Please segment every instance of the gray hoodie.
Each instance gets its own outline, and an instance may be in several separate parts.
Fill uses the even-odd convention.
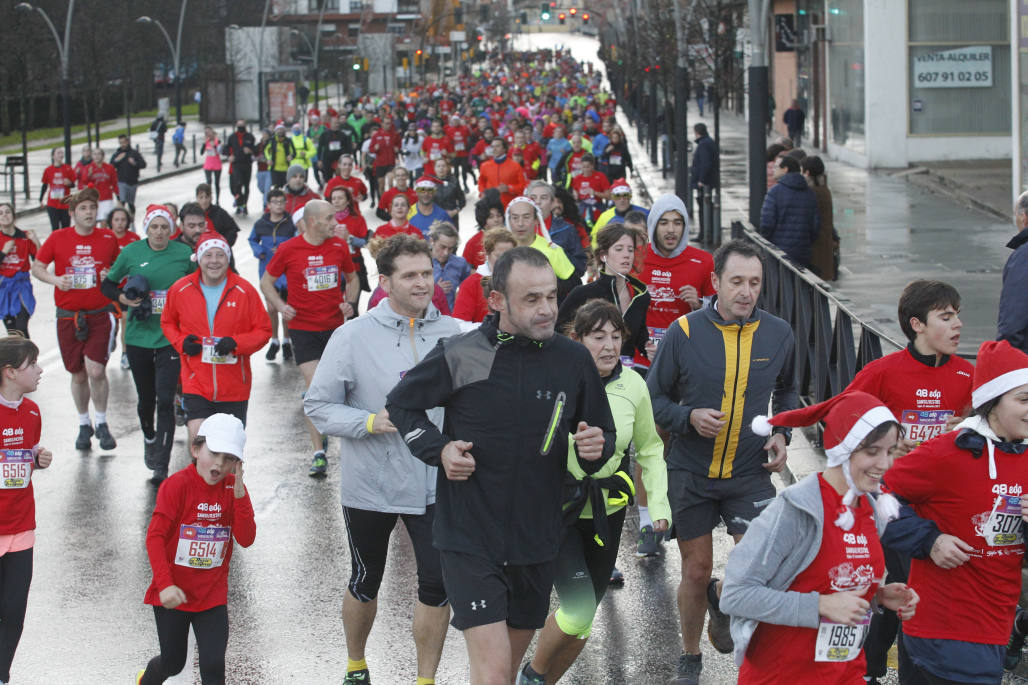
[[[669,211],[676,211],[683,217],[685,225],[682,237],[678,245],[670,255],[659,254],[662,258],[671,259],[676,258],[688,247],[690,227],[688,214],[684,203],[678,196],[671,194],[666,194],[657,198],[649,211],[647,218],[647,227],[650,246],[655,244],[654,237],[657,224],[662,215]]]
[[[741,666],[750,640],[759,623],[764,623],[816,629],[819,624],[819,592],[803,593],[788,591],[796,577],[814,561],[820,550],[825,518],[818,474],[812,474],[784,490],[750,525],[740,543],[733,549],[728,558],[719,609],[731,616],[731,633],[735,647],[734,653],[736,664]]]
[[[439,340],[460,333],[456,319],[443,315],[430,303],[424,318],[410,319],[394,312],[387,298],[365,314],[337,328],[331,337],[304,398],[304,411],[321,433],[342,437],[341,460],[341,501],[344,506],[372,511],[408,514],[423,514],[427,505],[435,503],[436,487],[436,469],[413,457],[399,433],[369,434],[366,425],[369,416],[385,407],[386,397],[404,374],[432,350]],[[436,408],[428,413],[430,420],[441,429],[444,410]]]

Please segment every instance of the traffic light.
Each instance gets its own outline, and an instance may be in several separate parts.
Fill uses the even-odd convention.
[[[353,62],[352,69],[355,71],[359,71],[361,68],[361,58],[357,57],[355,57]]]
[[[582,20],[583,24],[588,24],[590,17],[589,13],[585,12],[582,16]]]
[[[574,17],[577,13],[577,8],[573,7],[572,6],[569,10],[570,15]]]
[[[364,71],[369,71],[369,60],[365,57],[362,61],[362,67]]]
[[[566,22],[566,14],[562,12],[558,15],[559,23],[563,26]]]

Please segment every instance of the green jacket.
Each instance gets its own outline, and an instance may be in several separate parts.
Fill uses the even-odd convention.
[[[290,136],[295,152],[295,157],[292,163],[296,164],[308,169],[312,166],[312,162],[317,160],[317,146],[313,139],[301,133],[302,134]]]

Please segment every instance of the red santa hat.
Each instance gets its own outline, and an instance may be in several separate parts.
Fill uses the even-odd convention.
[[[632,191],[630,185],[623,177],[615,181],[610,187],[610,193],[613,195],[631,195]]]
[[[781,413],[772,417],[756,416],[751,423],[753,434],[766,436],[771,434],[773,427],[806,427],[821,421],[825,423],[823,443],[829,467],[841,466],[849,489],[843,498],[843,505],[835,521],[836,525],[845,530],[850,530],[855,522],[851,507],[861,492],[856,487],[850,473],[849,464],[850,456],[871,432],[884,423],[896,422],[895,416],[882,402],[870,394],[860,391],[849,391],[817,404]],[[875,505],[876,513],[880,525],[898,516],[898,504],[895,499],[882,497]]]
[[[415,190],[422,189],[427,189],[436,190],[441,182],[436,179],[428,175],[423,175],[418,178],[414,184]]]
[[[1015,388],[1028,383],[1028,354],[1014,348],[1006,341],[986,341],[980,347],[975,367],[972,395],[972,406],[977,409],[989,401],[998,397]]]
[[[146,209],[142,223],[142,227],[144,234],[148,229],[149,225],[154,218],[161,217],[165,218],[169,223],[170,227],[174,230],[175,222],[170,212],[166,206],[157,204],[151,204]]]
[[[203,233],[197,242],[195,254],[192,257],[193,261],[198,262],[208,249],[217,248],[222,249],[227,257],[231,255],[231,249],[227,242],[221,234],[213,231],[208,231]]]

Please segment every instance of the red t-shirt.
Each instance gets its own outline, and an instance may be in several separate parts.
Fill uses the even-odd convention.
[[[332,177],[326,184],[324,191],[324,196],[326,199],[331,197],[331,193],[334,188],[342,186],[348,188],[355,200],[359,203],[362,197],[366,198],[368,194],[368,189],[365,183],[357,177],[351,176],[345,179],[339,176]]]
[[[947,419],[954,415],[961,416],[966,414],[971,404],[973,365],[959,356],[951,356],[944,365],[936,367],[927,366],[915,359],[907,348],[890,354],[871,362],[856,375],[849,388],[864,391],[880,399],[896,417],[906,430],[906,438],[919,444],[943,433]]]
[[[400,233],[406,233],[418,238],[424,239],[424,235],[421,230],[411,225],[409,222],[400,227],[396,227],[391,222],[382,225],[375,230],[375,237],[379,238],[386,239]]]
[[[489,310],[481,285],[482,275],[476,271],[469,276],[461,283],[456,296],[452,314],[455,318],[476,323],[483,321]]]
[[[83,186],[93,186],[98,192],[100,201],[112,200],[117,194],[117,173],[113,166],[106,163],[100,164],[92,163],[87,167],[81,180]]]
[[[10,240],[14,240],[15,248],[10,254],[3,255],[0,261],[0,277],[11,277],[20,272],[28,272],[30,268],[29,257],[35,258],[37,251],[35,243],[28,239],[25,233],[19,229],[15,229],[14,237],[0,234],[0,249]]]
[[[72,226],[54,231],[42,245],[35,259],[45,265],[54,263],[56,276],[73,275],[73,286],[67,292],[55,287],[54,296],[57,307],[73,311],[93,310],[105,308],[112,302],[100,292],[101,271],[111,268],[121,249],[113,232],[106,229],[95,228],[88,236],[81,236]]]
[[[51,165],[43,172],[42,183],[48,185],[47,206],[57,209],[68,209],[65,200],[76,182],[76,174],[70,165],[65,164],[58,167]]]
[[[759,623],[752,637],[739,673],[738,684],[746,685],[790,683],[855,684],[863,683],[866,661],[859,639],[860,629],[837,625],[831,629],[839,638],[828,647],[842,659],[847,650],[857,656],[849,661],[816,661],[817,649],[830,641],[824,638],[819,646],[819,629]],[[833,523],[842,502],[842,496],[819,475],[819,479],[825,520],[819,553],[812,563],[797,576],[789,588],[789,592],[829,594],[867,587],[864,599],[871,601],[885,572],[884,554],[878,537],[872,508],[864,497],[859,498],[854,508],[855,524],[850,531],[844,531]]]
[[[159,594],[164,589],[174,584],[185,593],[187,601],[176,608],[181,611],[199,612],[227,603],[227,581],[234,540],[244,547],[250,547],[256,536],[254,513],[248,491],[241,499],[234,496],[235,475],[230,473],[216,485],[209,485],[198,473],[193,463],[167,479],[160,486],[146,538],[146,547],[154,577],[145,594],[144,604],[161,605]]]
[[[447,126],[443,128],[446,135],[452,143],[452,150],[457,157],[465,157],[469,154],[470,134],[468,126],[462,125],[460,126]]]
[[[1021,588],[1021,567],[1025,551],[1020,514],[1020,499],[1028,483],[1028,458],[994,449],[997,479],[990,479],[987,448],[978,459],[969,451],[956,447],[957,431],[950,431],[924,444],[896,461],[885,476],[885,482],[892,492],[909,502],[918,516],[935,522],[942,532],[959,538],[974,548],[967,563],[949,570],[940,569],[930,558],[912,560],[909,583],[921,595],[915,616],[904,623],[903,633],[921,638],[955,640],[984,644],[1007,645]]]
[[[12,535],[32,530],[36,528],[34,494],[31,477],[34,466],[33,448],[39,445],[41,430],[41,419],[38,405],[28,398],[23,398],[17,410],[0,404],[0,427],[3,433],[0,469],[0,535]]]
[[[480,138],[471,151],[473,157],[481,161],[487,150],[492,143],[484,138]]]
[[[400,148],[401,140],[400,135],[394,130],[387,131],[380,129],[370,139],[369,151],[375,155],[374,160],[374,167],[391,166],[395,165],[396,161],[396,151]]]
[[[454,149],[450,140],[445,137],[426,137],[423,142],[422,147],[423,156],[428,161],[432,161],[444,158],[448,155],[453,153]]]
[[[336,218],[335,236],[341,240],[340,233],[345,230],[350,236],[361,239],[366,239],[369,233],[365,219],[361,215],[352,213],[344,217],[340,217],[338,212]],[[348,241],[344,240],[349,246],[351,257],[358,255],[361,249],[349,245]]]
[[[679,289],[691,284],[701,298],[715,294],[711,278],[714,268],[712,254],[690,245],[679,255],[671,259],[661,256],[650,245],[646,251],[646,256],[639,278],[646,284],[651,300],[646,319],[650,338],[659,343],[668,328],[680,317],[692,311],[688,303],[678,298]],[[648,367],[651,362],[637,352],[635,359],[636,364]]]
[[[606,177],[598,171],[595,171],[588,176],[581,174],[574,177],[570,184],[575,196],[579,200],[593,199],[598,198],[599,194],[609,190],[610,184]]]
[[[139,240],[140,236],[131,230],[128,230],[120,237],[116,235],[116,239],[120,248],[123,248],[131,243]]]
[[[572,152],[569,156],[567,162],[567,167],[572,177],[579,175],[581,172],[581,158],[587,153],[585,149],[583,149],[577,152]]]
[[[267,266],[265,271],[276,279],[285,273],[289,295],[289,303],[296,311],[296,315],[289,323],[290,328],[312,331],[333,330],[345,322],[340,306],[344,300],[344,274],[352,274],[355,270],[348,245],[334,236],[319,245],[311,245],[302,234],[281,244]]]
[[[395,187],[387,190],[382,194],[378,208],[389,212],[393,200],[397,195],[402,194],[408,199],[410,205],[413,206],[417,200],[416,192],[410,186],[406,190],[402,191]]]

